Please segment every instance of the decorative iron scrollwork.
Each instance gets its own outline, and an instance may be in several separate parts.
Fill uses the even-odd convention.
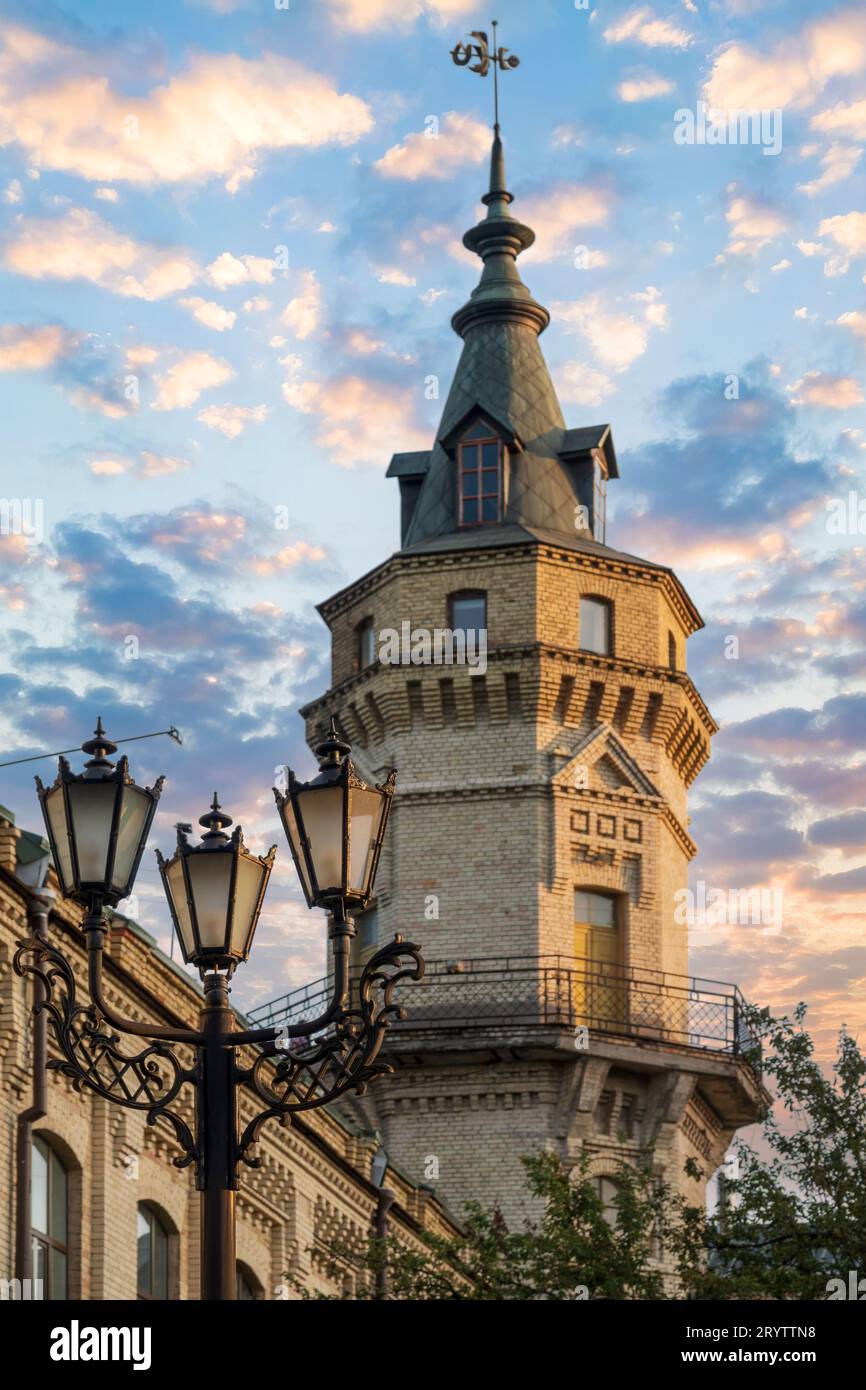
[[[397,937],[369,960],[358,983],[357,1005],[340,1012],[331,1031],[284,1054],[274,1044],[260,1053],[250,1068],[237,1070],[237,1079],[266,1105],[247,1125],[240,1138],[237,1157],[250,1167],[259,1167],[262,1160],[249,1154],[265,1122],[272,1117],[285,1124],[294,1114],[322,1106],[348,1092],[362,1095],[371,1079],[393,1071],[393,1064],[378,1057],[389,1025],[406,1017],[405,1009],[393,1002],[394,989],[404,979],[420,980],[425,970],[419,947]]]
[[[150,1125],[162,1118],[170,1124],[183,1152],[172,1161],[181,1169],[198,1159],[197,1145],[186,1122],[169,1108],[185,1083],[194,1080],[194,1074],[184,1068],[172,1050],[164,1042],[154,1041],[132,1057],[119,1050],[119,1035],[103,1031],[101,1014],[93,1004],[84,1005],[76,1003],[76,980],[70,964],[61,953],[39,937],[31,937],[19,942],[12,966],[20,977],[30,975],[40,983],[42,997],[34,1004],[34,1013],[45,1012],[61,1056],[49,1060],[47,1065],[71,1079],[76,1090],[86,1086],[104,1099],[144,1113]]]

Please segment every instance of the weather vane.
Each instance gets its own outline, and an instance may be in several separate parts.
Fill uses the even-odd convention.
[[[520,60],[516,55],[510,54],[505,47],[497,47],[497,20],[492,22],[493,38],[492,47],[489,46],[487,33],[483,31],[471,31],[470,37],[478,42],[472,43],[458,43],[451,52],[452,61],[458,66],[470,66],[470,70],[486,78],[492,65],[494,77],[495,130],[499,132],[498,73],[500,69],[504,72],[519,66]]]

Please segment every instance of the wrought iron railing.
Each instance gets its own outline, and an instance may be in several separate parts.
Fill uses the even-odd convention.
[[[637,1038],[671,1045],[748,1056],[758,1070],[760,1046],[748,1022],[741,992],[731,984],[634,967],[604,966],[576,958],[549,955],[428,962],[424,978],[418,982],[403,982],[395,993],[395,1001],[406,1005],[407,1019],[392,1026],[391,1044],[478,1037],[482,1032],[490,1042],[517,1043],[544,1030],[576,1032],[579,1028],[614,1037]],[[248,1011],[257,1027],[300,1022],[319,1013],[329,993],[328,980],[323,980]]]

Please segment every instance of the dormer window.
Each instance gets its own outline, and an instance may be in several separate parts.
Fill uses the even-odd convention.
[[[491,434],[483,424],[479,424],[458,446],[459,489],[459,514],[461,526],[473,526],[499,523],[502,513],[502,441]]]

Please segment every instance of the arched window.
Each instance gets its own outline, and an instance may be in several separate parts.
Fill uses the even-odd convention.
[[[487,629],[487,596],[485,591],[474,591],[466,590],[449,595],[448,608],[448,619],[449,627],[453,632],[476,633]]]
[[[372,617],[367,617],[355,628],[356,643],[355,662],[356,670],[360,671],[364,670],[376,661],[376,635]]]
[[[139,1299],[167,1300],[169,1292],[169,1232],[154,1209],[149,1204],[139,1204],[137,1211],[137,1286]]]
[[[612,655],[612,605],[608,600],[594,597],[581,597],[579,608],[579,648],[583,650],[607,656]]]
[[[668,665],[671,670],[677,671],[677,650],[676,639],[673,632],[668,631]]]
[[[263,1295],[263,1290],[261,1285],[247,1265],[237,1262],[236,1267],[236,1300],[241,1301],[259,1301]]]
[[[53,1147],[38,1134],[33,1140],[30,1200],[31,1215],[32,1273],[34,1296],[50,1300],[66,1300],[68,1296],[68,1183],[67,1170]]]
[[[502,519],[502,440],[489,433],[489,428],[480,423],[460,444],[458,450],[459,502],[460,526],[472,526],[497,523]]]

